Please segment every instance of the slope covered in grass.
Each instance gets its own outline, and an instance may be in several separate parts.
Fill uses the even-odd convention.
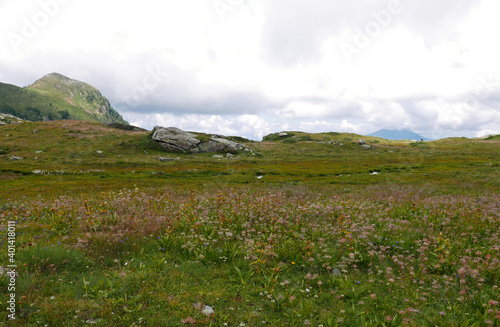
[[[52,73],[43,77],[28,87],[22,88],[13,85],[0,83],[0,112],[11,114],[20,118],[33,121],[68,119],[105,122],[115,122],[126,123],[120,115],[111,106],[106,98],[96,89],[88,84],[74,80],[56,73]]]

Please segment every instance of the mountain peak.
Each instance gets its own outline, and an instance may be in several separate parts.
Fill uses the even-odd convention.
[[[3,86],[0,93],[4,99],[0,99],[0,112],[14,115],[27,120],[40,120],[69,119],[93,121],[126,123],[122,116],[112,108],[108,100],[103,96],[99,90],[89,84],[73,79],[56,72],[44,76],[25,88]]]

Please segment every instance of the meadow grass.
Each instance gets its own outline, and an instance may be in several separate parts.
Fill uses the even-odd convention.
[[[500,326],[500,293],[498,280],[500,269],[500,196],[498,192],[498,142],[454,139],[415,145],[378,140],[373,150],[359,149],[356,136],[337,134],[303,135],[293,144],[280,139],[248,144],[262,156],[241,156],[235,159],[214,158],[210,155],[170,155],[181,160],[163,163],[156,157],[165,154],[147,147],[146,134],[103,129],[97,124],[78,122],[33,123],[0,129],[5,154],[0,159],[0,218],[4,227],[8,220],[16,220],[17,300],[16,321],[7,320],[6,302],[0,303],[0,324],[11,326],[405,326]],[[1,233],[0,266],[7,266],[7,233]],[[0,281],[1,296],[7,298],[8,279],[4,275]],[[325,138],[346,144],[324,144]],[[20,161],[8,161],[14,155],[26,158]],[[215,312],[205,314],[208,305]],[[33,142],[23,141],[34,134]]]

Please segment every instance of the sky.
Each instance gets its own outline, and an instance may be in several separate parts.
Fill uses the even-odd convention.
[[[476,137],[500,133],[500,45],[498,41],[500,1],[496,0],[266,0],[119,0],[0,0],[0,82],[26,86],[52,71],[88,83],[99,89],[117,111],[132,124],[150,129],[157,125],[168,127],[172,126],[191,131],[242,136],[257,140],[270,133],[283,131],[371,133],[379,129],[408,129],[430,138],[457,136]]]

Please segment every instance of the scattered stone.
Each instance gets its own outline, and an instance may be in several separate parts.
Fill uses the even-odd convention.
[[[216,158],[224,158],[224,156],[222,155],[214,155],[211,157]]]
[[[211,307],[206,305],[202,311],[203,314],[208,315],[215,313],[214,309]]]
[[[372,147],[370,145],[364,144],[360,146],[363,147],[361,148],[368,150],[370,150]]]
[[[226,158],[231,158],[235,157],[233,154],[229,153],[227,153],[226,156]]]
[[[174,159],[172,158],[159,157],[158,160],[159,158],[161,162],[165,162],[174,161]]]
[[[39,154],[43,152],[44,151],[35,151],[35,153]]]
[[[103,151],[97,150],[96,153],[98,155],[103,155]]]
[[[193,303],[193,307],[196,309],[201,310],[202,313],[206,315],[209,315],[215,313],[215,312],[213,308],[200,302],[196,303]]]
[[[284,132],[280,132],[282,133],[279,133],[279,137],[284,137],[288,136],[288,133]]]
[[[363,139],[360,139],[358,142],[359,145],[365,145],[366,143],[367,142]]]
[[[24,158],[16,156],[13,156],[9,158],[10,161],[23,160]]]

